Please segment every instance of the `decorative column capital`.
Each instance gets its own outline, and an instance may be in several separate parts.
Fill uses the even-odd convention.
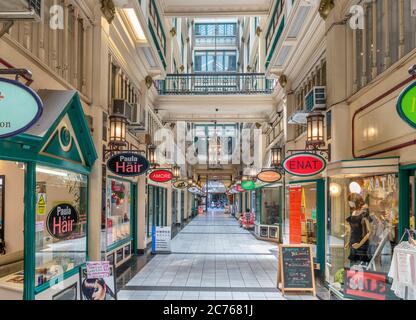
[[[108,23],[111,24],[115,17],[116,12],[115,7],[115,6],[112,0],[101,0],[101,10]]]
[[[263,30],[259,27],[261,26],[257,26],[256,30],[256,34],[259,38]]]
[[[172,29],[170,31],[171,36],[174,37],[176,36],[177,32],[175,27],[172,27]]]
[[[146,75],[145,81],[147,88],[150,89],[152,87],[153,83],[153,79],[149,74],[147,77]]]
[[[287,78],[283,73],[281,76],[280,74],[278,81],[281,87],[284,88],[286,87],[287,83]]]
[[[322,17],[325,21],[328,16],[330,12],[335,6],[334,1],[332,0],[321,0],[320,2],[318,11],[321,17]]]

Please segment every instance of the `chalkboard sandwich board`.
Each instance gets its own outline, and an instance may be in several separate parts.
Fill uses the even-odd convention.
[[[282,291],[283,295],[287,292],[312,292],[315,297],[316,293],[314,274],[313,254],[312,245],[300,245],[279,245],[279,257],[277,285],[280,290]],[[281,289],[279,287],[281,283]]]

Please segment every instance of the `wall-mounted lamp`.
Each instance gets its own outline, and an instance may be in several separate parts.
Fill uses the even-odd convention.
[[[280,167],[282,162],[282,148],[276,145],[277,146],[272,147],[271,150],[271,165],[276,168]]]
[[[175,179],[179,179],[181,174],[181,169],[178,165],[174,165],[176,166],[173,166],[172,172]]]
[[[110,116],[109,115],[110,125],[110,141],[109,143],[110,147],[116,147],[114,146],[120,147],[124,146],[127,144],[126,139],[126,135],[127,119],[124,115],[118,114],[114,114]]]
[[[148,148],[148,160],[151,166],[154,167],[158,166],[156,152],[156,146],[153,145],[149,145]]]

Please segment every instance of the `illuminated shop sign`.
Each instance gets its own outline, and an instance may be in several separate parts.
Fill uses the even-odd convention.
[[[130,177],[135,176],[139,176],[146,173],[150,166],[148,160],[144,157],[138,154],[132,153],[123,153],[112,156],[108,161],[107,164],[108,169],[113,173],[120,176],[125,176]]]
[[[1,78],[0,79],[0,138],[5,138],[14,136],[24,132],[36,123],[42,114],[43,110],[43,105],[41,100],[37,94],[33,90],[17,81]]]
[[[416,81],[414,83],[407,87],[401,94],[398,101],[397,106],[397,110],[401,118],[411,126],[416,129]]]
[[[150,179],[153,181],[163,183],[163,182],[167,182],[173,179],[173,173],[167,170],[157,170],[150,173],[149,178]]]
[[[359,299],[380,300],[385,300],[398,299],[391,290],[391,286],[388,282],[387,275],[382,273],[363,271],[365,270],[357,270],[346,268],[345,269],[344,292],[346,297],[351,298]]]
[[[75,227],[78,222],[79,218],[77,210],[70,204],[62,203],[53,208],[50,212],[47,218],[47,229],[49,234],[53,237],[61,240],[69,238],[73,234]]]
[[[245,190],[251,190],[255,189],[255,183],[252,181],[245,181],[241,183],[241,188]]]
[[[295,176],[303,176],[301,177],[317,175],[322,172],[326,167],[326,163],[325,159],[318,155],[310,153],[301,153],[299,154],[295,154],[290,156],[285,159],[283,163],[283,167],[286,172]]]
[[[258,179],[263,182],[267,183],[271,183],[276,182],[281,180],[282,176],[279,172],[272,170],[264,170],[257,175],[257,179]]]

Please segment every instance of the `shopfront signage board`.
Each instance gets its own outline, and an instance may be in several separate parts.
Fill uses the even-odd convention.
[[[6,138],[14,136],[24,132],[34,125],[42,115],[43,109],[43,104],[39,96],[30,88],[17,81],[8,79],[0,78],[0,138]]]
[[[167,170],[155,170],[149,174],[149,179],[156,182],[162,183],[170,181],[173,179],[173,173]]]
[[[101,272],[102,278],[97,272],[97,277],[90,277],[88,273],[87,267],[84,266],[80,268],[79,274],[80,278],[80,284],[81,300],[117,300],[117,289],[116,284],[115,269],[113,265],[109,265],[109,273]]]
[[[147,172],[150,167],[148,160],[144,157],[136,153],[121,153],[113,156],[108,160],[107,165],[108,169],[114,174],[120,176],[130,177],[143,175]]]
[[[153,226],[152,229],[152,252],[155,253],[170,253],[171,251],[171,227],[167,227]]]
[[[255,183],[252,181],[243,181],[241,184],[241,188],[248,191],[255,189]]]
[[[178,180],[173,183],[173,187],[177,189],[182,189],[180,190],[187,188],[188,186],[188,185],[187,181],[182,180]]]
[[[314,273],[313,254],[312,245],[279,245],[279,259],[277,283],[284,295],[287,292],[311,292],[316,297],[316,291]]]
[[[361,300],[398,300],[398,298],[391,289],[388,279],[387,274],[376,272],[369,272],[362,269],[345,268],[344,285],[344,296],[347,298]]]
[[[283,162],[283,167],[286,172],[292,175],[302,177],[313,176],[318,174],[325,170],[326,166],[326,162],[324,158],[316,154],[310,153],[297,153],[299,154],[294,154],[286,158]]]
[[[77,224],[79,220],[79,215],[76,209],[70,204],[63,203],[56,206],[49,212],[46,223],[47,230],[50,235],[56,239],[63,240],[68,239],[75,231]]]
[[[277,182],[281,180],[282,176],[279,172],[272,170],[264,170],[257,175],[257,179],[263,182],[268,183],[272,183]]]
[[[416,82],[414,82],[403,91],[400,95],[397,104],[396,108],[398,113],[403,120],[411,126],[416,129]]]
[[[240,193],[247,191],[243,189],[241,185],[237,185],[236,187],[236,191]]]
[[[105,278],[109,277],[111,276],[110,263],[109,261],[88,261],[87,263],[86,261],[87,277],[88,279]]]

